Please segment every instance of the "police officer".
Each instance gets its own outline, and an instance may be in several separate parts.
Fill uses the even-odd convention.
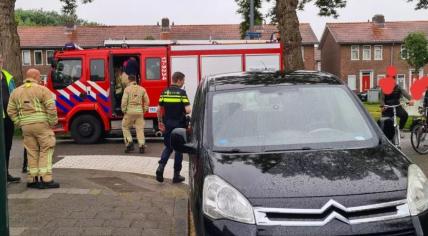
[[[386,105],[392,106],[395,105],[399,105],[396,109],[396,115],[400,118],[399,127],[399,128],[401,132],[402,131],[406,123],[408,118],[408,114],[405,109],[400,105],[400,99],[404,97],[409,100],[409,105],[413,105],[414,101],[413,102],[412,98],[409,93],[400,86],[396,84],[391,94],[385,94],[382,92],[380,103],[380,104],[382,108],[382,116],[391,117],[393,117],[393,108],[387,108],[383,106]],[[399,138],[404,138],[404,133],[400,132],[401,137]],[[393,134],[388,134],[389,138],[393,138]],[[396,76],[391,77],[395,80],[396,80]]]
[[[185,90],[181,89],[184,84],[185,75],[180,72],[175,72],[172,76],[172,85],[164,90],[161,95],[159,100],[158,115],[158,127],[163,133],[165,147],[161,155],[161,159],[159,162],[159,166],[156,171],[156,180],[163,183],[164,177],[163,179],[164,168],[173,150],[170,141],[170,135],[173,129],[178,128],[187,128],[186,115],[190,113],[191,111],[190,103]],[[176,151],[175,154],[173,183],[178,183],[184,181],[185,179],[180,173],[182,165],[183,154]]]
[[[52,170],[52,160],[56,141],[52,127],[56,125],[58,121],[55,103],[51,92],[45,87],[40,84],[40,72],[35,69],[29,69],[26,74],[26,78],[23,84],[12,92],[9,102],[7,111],[10,117],[17,127],[22,129],[24,141],[24,146],[28,153],[28,160],[29,170],[27,187],[44,189],[49,188],[59,188],[59,183],[53,181]]]
[[[122,122],[122,128],[124,139],[126,146],[125,153],[129,153],[129,152],[134,150],[134,146],[132,136],[130,130],[131,126],[135,126],[139,147],[140,154],[145,152],[144,121],[144,113],[147,112],[149,104],[149,98],[145,89],[141,86],[136,83],[136,76],[131,74],[128,78],[130,82],[129,86],[124,90],[124,92],[121,103],[121,108],[124,115]]]
[[[1,87],[1,93],[3,104],[2,103],[3,109],[4,126],[5,140],[5,148],[7,176],[7,182],[20,182],[20,177],[14,177],[9,174],[9,162],[14,132],[14,125],[10,117],[6,113],[10,96],[10,95],[15,88],[15,84],[13,76],[7,71],[3,69],[3,65],[4,59],[0,53],[0,67],[1,73],[0,77]]]

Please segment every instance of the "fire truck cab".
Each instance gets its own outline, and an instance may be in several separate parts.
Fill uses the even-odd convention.
[[[121,129],[121,120],[123,115],[120,109],[120,98],[116,93],[116,79],[126,61],[133,56],[139,65],[138,83],[147,90],[150,100],[149,110],[145,115],[146,124],[145,133],[160,136],[156,122],[158,101],[161,93],[170,83],[170,75],[176,71],[182,71],[186,75],[185,88],[192,103],[198,82],[206,76],[222,73],[247,71],[252,70],[278,70],[282,68],[280,47],[278,43],[232,41],[214,42],[191,41],[183,42],[140,40],[141,41],[106,40],[103,48],[81,50],[74,46],[67,46],[63,50],[55,52],[51,72],[48,77],[47,86],[54,93],[59,119],[59,123],[55,130],[56,132],[69,133],[76,142],[86,144],[95,143],[113,131]]]

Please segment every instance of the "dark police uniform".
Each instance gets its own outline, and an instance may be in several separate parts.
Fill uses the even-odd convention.
[[[164,143],[165,147],[162,153],[159,163],[160,164],[166,165],[170,155],[173,151],[170,140],[170,135],[173,129],[178,128],[186,128],[186,116],[185,107],[191,104],[190,103],[185,90],[182,89],[175,85],[171,85],[171,86],[165,89],[162,93],[159,100],[159,106],[164,107],[164,113],[163,122],[165,126],[164,139]],[[182,161],[183,157],[182,153],[176,152],[175,151],[174,171],[180,173],[182,166]]]

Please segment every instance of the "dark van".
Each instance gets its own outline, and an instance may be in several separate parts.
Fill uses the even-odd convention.
[[[317,235],[428,235],[428,181],[422,170],[391,144],[383,134],[354,93],[336,77],[326,73],[306,71],[298,71],[288,74],[269,72],[247,72],[214,76],[201,81],[194,102],[191,132],[179,128],[173,131],[172,142],[176,150],[190,154],[190,203],[198,235]]]

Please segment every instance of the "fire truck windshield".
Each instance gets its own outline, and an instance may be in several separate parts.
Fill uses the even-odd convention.
[[[52,78],[53,88],[56,89],[62,89],[70,85],[81,78],[82,66],[81,60],[79,59],[60,59],[57,64],[56,68],[53,72],[52,74]]]

